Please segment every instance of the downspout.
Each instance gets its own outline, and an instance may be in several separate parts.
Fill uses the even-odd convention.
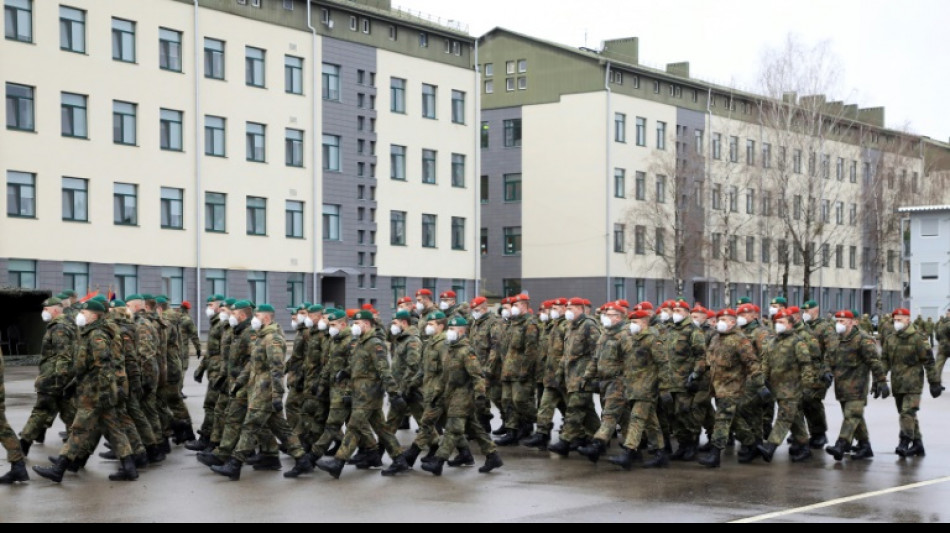
[[[200,309],[202,297],[202,239],[203,233],[201,229],[202,205],[201,199],[203,182],[202,177],[201,152],[200,148],[201,130],[200,122],[201,112],[200,81],[201,77],[197,72],[201,63],[201,53],[199,29],[199,0],[194,0],[194,88],[195,110],[194,116],[195,132],[194,149],[196,184],[195,191],[195,211],[196,261],[196,309]],[[203,318],[203,312],[196,312],[196,327],[200,334]]]
[[[321,303],[319,283],[319,259],[318,240],[320,236],[318,222],[323,210],[318,210],[319,196],[318,189],[319,185],[318,178],[317,151],[318,122],[316,96],[317,92],[317,77],[316,73],[317,47],[318,34],[316,29],[312,24],[312,0],[306,0],[307,6],[307,25],[312,35],[311,64],[312,80],[311,95],[310,99],[312,108],[311,127],[312,132],[311,139],[312,196],[312,234],[313,302],[317,304]]]
[[[705,166],[706,174],[706,181],[707,188],[704,188],[704,196],[706,191],[713,191],[712,174],[711,168],[713,161],[711,150],[712,144],[714,140],[714,133],[712,130],[712,116],[711,107],[713,96],[711,87],[708,91],[706,112],[707,118],[707,128],[708,138],[710,142],[710,150],[708,156],[703,159],[708,162]],[[712,289],[710,281],[710,261],[703,260],[704,271],[703,276],[705,280],[707,291],[705,297],[707,306],[711,304]],[[710,228],[709,217],[710,212],[713,208],[709,199],[709,207],[703,210],[704,224],[704,233]],[[703,198],[703,205],[707,205],[707,198]]]
[[[605,242],[606,296],[605,301],[612,301],[611,292],[612,281],[611,276],[611,248],[610,243],[612,232],[611,193],[610,195],[611,181],[612,141],[611,136],[612,92],[610,85],[610,80],[612,68],[611,62],[609,60],[606,65],[605,84],[606,96],[606,174],[605,215],[606,219],[605,226],[606,233]]]
[[[475,207],[473,228],[474,242],[473,246],[475,269],[474,294],[477,298],[480,294],[481,282],[481,245],[480,241],[481,231],[481,179],[481,147],[480,143],[481,129],[481,73],[479,63],[479,39],[476,38],[474,49],[475,85],[474,91],[475,99],[475,114],[474,157],[474,175],[475,189],[474,202]]]

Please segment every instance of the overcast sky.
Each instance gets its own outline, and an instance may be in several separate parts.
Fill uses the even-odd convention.
[[[863,107],[885,107],[887,127],[905,129],[946,142],[950,139],[950,1],[944,0],[799,0],[786,2],[739,0],[679,0],[672,2],[633,0],[477,0],[473,1],[417,0],[393,0],[393,6],[466,23],[472,35],[481,35],[498,26],[572,46],[599,48],[602,40],[627,37],[640,37],[640,63],[654,67],[689,60],[693,77],[746,89],[754,89],[763,49],[780,46],[791,31],[810,46],[827,40],[843,65],[842,93],[837,95]]]

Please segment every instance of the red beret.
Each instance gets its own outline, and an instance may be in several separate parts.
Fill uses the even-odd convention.
[[[715,311],[711,310],[706,310],[706,314],[708,319],[712,319],[717,318],[717,314]]]
[[[605,304],[602,310],[606,312],[607,311],[617,311],[622,313],[624,311],[620,306],[615,303],[607,303],[609,304]]]
[[[851,311],[847,310],[843,310],[836,313],[835,316],[836,319],[855,319],[854,315]]]
[[[361,308],[361,310],[368,311],[373,311],[373,305],[371,304],[364,304]]]
[[[427,289],[420,289],[420,290],[416,292],[416,296],[425,296],[432,297],[433,295],[432,291],[431,291]]]
[[[688,303],[684,300],[680,300],[674,303],[673,309],[681,309],[689,311],[690,307]]]
[[[757,314],[761,314],[761,309],[759,306],[755,305],[752,306]]]
[[[530,302],[531,300],[530,295],[526,293],[523,293],[512,299],[513,302]]]
[[[182,301],[181,307],[187,310],[190,310],[192,307],[190,303],[191,302],[185,301],[183,303]]]
[[[471,301],[470,306],[473,308],[479,307],[484,304],[487,303],[487,299],[483,297],[476,297],[475,299]]]
[[[793,306],[793,307],[786,308],[790,315],[791,314],[800,314],[802,310],[798,307]]]
[[[652,317],[648,312],[641,310],[631,312],[628,317],[630,320],[645,319]]]
[[[892,316],[903,316],[910,317],[911,315],[910,311],[907,309],[900,308],[902,309],[897,309],[893,312]]]
[[[351,319],[357,315],[359,311],[359,310],[354,309],[350,309],[346,311],[347,316]]]
[[[661,309],[666,308],[672,309],[676,306],[676,302],[672,300],[669,300],[665,302],[660,306]]]
[[[501,305],[509,305],[510,303],[510,299],[506,297],[501,300]]]
[[[626,300],[619,300],[613,303],[618,306],[624,309],[629,309],[630,305],[628,301]]]
[[[581,298],[573,298],[568,301],[568,305],[575,306],[582,306],[589,305],[587,300],[585,300]]]
[[[557,306],[567,306],[569,301],[565,298],[557,298],[559,299],[552,300],[552,305]]]
[[[707,310],[701,305],[697,303],[693,309],[690,311],[693,313],[701,313],[706,314]]]
[[[453,291],[445,291],[447,292],[443,292],[440,296],[440,299],[456,299],[457,297],[456,293]]]
[[[541,306],[541,309],[546,310],[546,309],[550,309],[554,306],[553,305],[551,301],[544,301]]]
[[[583,301],[584,305],[590,307],[592,304],[590,300],[588,299],[584,299]]]
[[[731,317],[737,317],[737,314],[735,310],[731,309],[723,309],[717,314],[717,318],[720,318],[728,316]]]
[[[774,320],[785,319],[793,318],[793,313],[788,309],[784,309],[775,314],[774,316]]]
[[[637,305],[637,308],[644,310],[650,311],[654,311],[654,307],[652,303],[648,302],[642,302]]]
[[[754,313],[756,312],[754,306],[753,306],[749,304],[744,304],[737,309],[737,313],[739,314]]]
[[[402,297],[397,300],[397,305],[403,304],[412,303],[412,299],[408,297]]]

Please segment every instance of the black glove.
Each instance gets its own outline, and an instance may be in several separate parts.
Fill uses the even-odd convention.
[[[298,393],[303,393],[305,389],[305,383],[303,379],[298,379],[298,380],[295,386],[295,391]]]
[[[203,380],[204,372],[205,371],[201,368],[197,368],[194,374],[194,379],[196,383],[201,384]]]
[[[400,412],[404,412],[408,408],[408,404],[402,396],[398,394],[390,394],[390,404],[391,408],[395,410]]]
[[[757,393],[761,401],[766,404],[771,403],[774,399],[772,393],[768,387],[764,387]]]
[[[202,353],[201,350],[197,350],[196,352],[196,356],[199,361],[202,357]]]
[[[820,378],[821,383],[825,385],[825,387],[829,387],[833,384],[834,380],[834,375],[830,372],[826,372],[828,373],[823,374]]]
[[[226,393],[225,389],[227,381],[227,376],[223,373],[216,381],[213,385],[214,390],[220,393]]]
[[[319,383],[315,383],[311,386],[310,391],[311,395],[312,395],[318,398],[322,397],[321,385]]]
[[[881,382],[879,386],[882,399],[888,399],[891,395],[891,391],[887,383],[888,382]]]
[[[688,377],[686,384],[686,388],[689,393],[694,394],[699,392],[699,383],[701,379],[700,374],[696,372],[692,372]]]
[[[349,372],[345,370],[340,370],[335,376],[335,381],[336,383],[340,383],[351,378],[351,376]]]
[[[487,398],[483,396],[478,396],[475,400],[476,409],[478,413],[484,413],[490,409],[490,406]]]
[[[63,394],[64,398],[69,399],[73,398],[75,396],[78,385],[77,381],[74,379],[67,384],[63,389]]]
[[[661,404],[665,407],[670,407],[674,403],[674,399],[671,393],[667,392],[660,393],[660,397],[659,397]]]
[[[434,409],[439,408],[442,402],[442,401],[441,397],[437,397],[432,399],[429,403],[431,408]]]
[[[942,394],[945,389],[940,383],[935,383],[930,385],[930,390],[931,396],[935,399],[939,398]]]
[[[351,396],[344,396],[342,400],[345,408],[349,410],[352,409],[353,402]]]
[[[276,413],[280,414],[284,411],[284,407],[283,402],[281,399],[277,399],[272,404],[274,409]]]

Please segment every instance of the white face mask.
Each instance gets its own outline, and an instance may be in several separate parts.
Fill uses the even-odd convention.
[[[724,321],[719,321],[717,325],[717,331],[721,333],[725,333],[729,331],[729,324]]]
[[[449,310],[451,306],[446,302],[441,302],[439,308],[440,306],[440,310],[445,311]]]
[[[44,310],[42,313],[42,320],[47,323],[51,321],[53,318],[51,314],[47,311]]]
[[[838,334],[842,336],[846,334],[847,332],[847,326],[843,325],[845,324],[837,324],[836,326],[836,330]]]
[[[571,311],[567,311],[565,315],[565,319],[568,321],[573,322],[576,318],[576,317],[575,313]]]
[[[606,316],[602,316],[601,319],[602,324],[604,328],[609,328],[613,326],[612,320],[608,317]]]
[[[788,329],[786,325],[782,324],[776,324],[775,329],[778,334],[784,334]]]
[[[698,328],[702,328],[703,323],[701,321],[697,320],[693,320],[694,325]]]
[[[902,322],[895,321],[894,326],[895,330],[898,332],[905,330],[907,326]]]
[[[335,338],[336,337],[341,333],[340,329],[339,329],[335,327],[330,327],[328,332],[331,338]]]
[[[505,319],[510,319],[512,315],[510,310],[506,309],[503,309],[502,312],[502,317]]]
[[[449,330],[446,335],[447,343],[452,344],[458,342],[459,338],[459,334],[458,332],[453,330]]]
[[[550,313],[550,319],[553,320],[557,320],[561,318],[561,316],[559,312],[555,310]]]
[[[659,317],[660,321],[665,323],[669,321],[671,317],[669,313],[665,312],[663,312]]]
[[[748,321],[745,317],[739,317],[737,320],[737,324],[739,327],[743,327],[747,326],[749,322]]]
[[[232,316],[233,317],[229,317],[228,322],[229,320],[229,325],[233,328],[237,327],[239,324],[239,322],[237,318]]]
[[[422,312],[425,310],[425,307],[423,303],[419,302],[417,303],[416,304],[416,310],[421,313]]]
[[[295,330],[297,329],[299,324],[297,320],[296,319],[292,319],[292,329]]]
[[[258,331],[262,329],[263,325],[260,319],[256,318],[253,318],[251,322],[251,326],[254,331]]]
[[[548,322],[550,320],[550,316],[546,313],[541,313],[539,316],[540,321],[544,323]]]
[[[212,308],[207,308],[206,311],[206,316],[210,319],[214,317],[216,313],[215,312]]]
[[[308,317],[308,318],[305,319],[304,324],[307,329],[311,329],[315,326],[313,320]]]
[[[518,306],[512,306],[511,312],[511,316],[513,317],[517,317],[521,315],[522,313],[521,308]]]
[[[686,316],[684,315],[678,314],[674,314],[672,318],[675,324],[679,324],[686,320]]]
[[[219,321],[224,322],[228,322],[229,319],[229,315],[223,312],[222,312],[218,314]]]
[[[778,312],[779,310],[776,308],[770,308],[769,311],[769,316],[771,317],[775,316]]]
[[[425,331],[426,336],[435,336],[436,334],[436,328],[433,326],[426,326]]]
[[[362,327],[358,325],[355,325],[351,327],[351,333],[354,338],[358,338],[362,336],[363,332]]]
[[[329,327],[329,325],[327,321],[326,320],[322,320],[318,323],[318,327],[319,331],[327,331]],[[337,333],[339,333],[339,330],[337,330]]]
[[[76,318],[76,325],[80,328],[84,328],[87,324],[87,320],[85,315],[81,314],[79,314]]]
[[[392,325],[391,328],[391,333],[394,337],[398,337],[402,333],[402,329],[401,327],[396,325]]]
[[[802,318],[806,323],[811,322],[814,318],[811,314],[805,313]]]
[[[484,313],[476,311],[472,313],[472,316],[475,321],[476,321],[480,320],[484,315]]]
[[[637,335],[642,332],[642,327],[637,323],[631,323],[629,328],[632,335]]]

